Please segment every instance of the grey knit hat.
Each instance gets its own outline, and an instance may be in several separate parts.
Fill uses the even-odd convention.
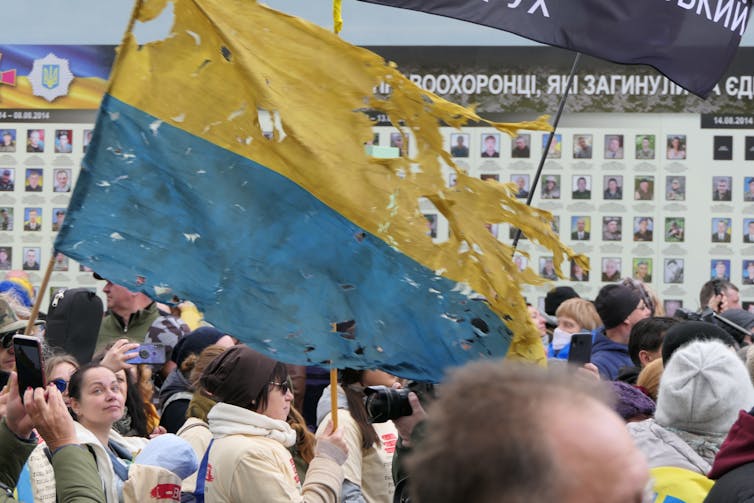
[[[660,425],[675,428],[697,434],[725,434],[736,420],[740,410],[749,410],[754,404],[754,389],[744,364],[730,348],[718,340],[698,340],[685,345],[678,349],[668,361],[660,381],[655,418]]]

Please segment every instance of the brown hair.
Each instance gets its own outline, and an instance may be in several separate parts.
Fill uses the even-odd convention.
[[[80,366],[78,362],[75,357],[69,354],[58,354],[49,358],[45,362],[45,373],[48,377],[51,374],[55,367],[63,363],[67,363],[78,369]]]
[[[368,449],[376,443],[380,443],[379,436],[370,422],[369,424],[366,408],[364,402],[365,395],[363,391],[355,389],[355,385],[359,385],[363,375],[363,370],[350,369],[346,368],[340,372],[340,384],[346,396],[347,401],[350,414],[357,424],[361,433],[362,439],[362,449]],[[335,390],[330,391],[335,392]]]
[[[199,355],[193,354],[193,353],[187,357],[182,366],[182,371],[187,360],[192,360],[189,381],[195,390],[201,390],[206,395],[206,391],[199,383],[200,378],[204,370],[210,363],[227,349],[227,348],[214,344],[212,344],[203,349]]]
[[[291,406],[288,417],[287,422],[296,433],[296,440],[295,447],[301,457],[305,463],[309,464],[314,457],[315,453],[316,437],[308,428],[305,420],[295,407]]]

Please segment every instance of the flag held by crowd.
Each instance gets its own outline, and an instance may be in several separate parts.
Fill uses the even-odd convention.
[[[735,54],[747,24],[751,0],[583,0],[361,0],[366,2],[414,10],[458,19],[511,32],[538,42],[577,51],[618,63],[650,65],[687,90],[703,98],[709,94],[725,72]]]
[[[445,367],[481,357],[509,354],[532,359],[543,358],[541,340],[532,328],[519,290],[522,283],[539,281],[532,270],[520,272],[511,260],[512,250],[489,233],[488,225],[512,223],[552,252],[558,265],[573,255],[550,229],[551,215],[517,201],[513,187],[472,178],[457,169],[444,148],[440,122],[457,128],[469,121],[485,122],[473,112],[418,88],[378,55],[346,43],[324,29],[247,0],[182,0],[174,3],[175,21],[169,38],[142,46],[127,32],[119,52],[56,248],[114,282],[159,298],[191,298],[205,313],[206,319],[259,350],[284,362],[384,369],[407,378],[439,380]],[[367,155],[364,147],[374,136],[368,109],[387,115],[411,143],[410,158],[378,159]],[[420,204],[432,204],[448,221],[451,237],[443,243],[432,242]],[[165,0],[140,2],[133,19],[145,22],[161,13]],[[489,127],[512,134],[517,128],[549,130],[545,118],[519,124],[486,123]],[[356,333],[338,334],[332,327],[345,320],[356,320]],[[381,83],[391,85],[390,95],[375,94]],[[448,187],[448,170],[456,172],[457,185]]]

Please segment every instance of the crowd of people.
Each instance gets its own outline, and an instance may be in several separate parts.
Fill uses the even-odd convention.
[[[754,350],[750,352],[754,315],[740,308],[737,286],[723,280],[712,280],[701,287],[699,312],[680,311],[686,319],[665,317],[659,297],[644,283],[628,279],[605,285],[593,300],[582,299],[571,287],[557,287],[548,292],[543,312],[530,305],[533,329],[539,332],[548,361],[547,368],[528,363],[482,360],[451,371],[436,393],[395,393],[407,408],[386,418],[378,416],[365,399],[376,390],[419,389],[381,370],[340,369],[337,389],[332,389],[321,371],[275,361],[203,321],[200,312],[189,302],[166,306],[103,278],[108,307],[91,338],[91,351],[67,351],[41,322],[37,324],[45,358],[46,387],[19,389],[13,338],[25,330],[34,291],[23,277],[13,273],[0,286],[0,370],[8,379],[0,395],[0,501],[205,501],[420,502],[565,501],[748,501],[754,491],[750,476],[754,466]],[[165,361],[135,364],[130,362],[143,343],[165,347]],[[574,334],[591,338],[589,363],[569,364]],[[338,323],[337,330],[357,337],[357,322]]]

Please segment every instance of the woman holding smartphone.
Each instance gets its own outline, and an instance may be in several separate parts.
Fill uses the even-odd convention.
[[[75,421],[76,434],[80,443],[89,449],[95,457],[102,486],[108,503],[116,503],[121,499],[124,482],[128,479],[129,465],[135,453],[141,449],[148,443],[148,439],[137,437],[124,437],[113,430],[113,426],[124,414],[125,401],[120,382],[113,371],[99,364],[91,363],[81,367],[71,375],[68,387],[70,405]],[[42,464],[49,462],[42,444],[32,455],[29,461],[31,471],[38,473],[46,473]],[[51,494],[36,494],[35,499],[39,501],[55,501],[55,487],[54,480],[36,487],[51,490]]]

